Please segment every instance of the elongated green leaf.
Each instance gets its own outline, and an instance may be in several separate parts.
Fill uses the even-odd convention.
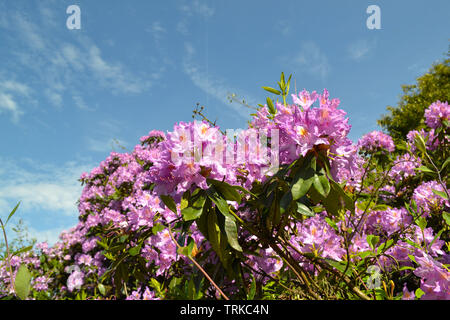
[[[221,213],[225,216],[232,216],[229,212],[229,208],[228,204],[225,199],[222,198],[218,193],[215,188],[216,187],[210,187],[207,191],[208,198],[214,203]]]
[[[312,169],[308,168],[309,169],[303,172],[302,172],[298,178],[292,186],[291,190],[292,194],[293,200],[297,200],[306,194],[309,190],[313,182],[314,173]]]
[[[225,217],[225,229],[228,241],[228,242],[232,248],[240,252],[242,252],[242,248],[238,242],[238,240],[237,227],[234,218],[233,220],[226,216]]]
[[[308,216],[314,216],[315,214],[310,208],[305,205],[301,203],[297,203],[297,212],[303,215]]]
[[[20,204],[20,201],[11,212],[8,217],[5,223],[5,226],[15,213],[17,210]]]
[[[167,195],[161,195],[160,197],[163,202],[172,212],[177,213],[177,210],[176,205],[172,197],[171,197]]]
[[[207,179],[207,183],[214,185],[215,188],[223,195],[226,200],[235,201],[239,203],[241,202],[241,196],[235,187],[225,182],[220,181],[211,179]]]
[[[224,260],[224,254],[222,250],[221,239],[221,232],[220,228],[218,224],[217,217],[215,212],[209,212],[208,217],[207,225],[208,231],[208,240],[221,261],[223,262]]]
[[[277,114],[276,113],[276,110],[272,101],[270,98],[268,98],[266,99],[269,112],[270,113],[273,115]]]
[[[444,211],[442,215],[444,220],[445,220],[446,224],[450,226],[450,213]]]
[[[256,292],[256,281],[253,275],[252,276],[252,280],[249,291],[248,290],[247,296],[247,300],[253,300],[255,296]]]
[[[437,195],[445,199],[448,199],[448,197],[446,193],[445,192],[433,189],[432,188],[432,192]]]
[[[100,283],[99,282],[97,286],[99,291],[104,297],[106,294],[106,290],[104,285]]]
[[[425,166],[421,166],[417,168],[414,170],[430,173],[434,173],[434,171],[429,168]]]
[[[24,247],[12,253],[12,255],[20,255],[22,253],[29,251],[33,248],[33,245],[29,245],[31,246]]]
[[[292,194],[291,192],[286,192],[282,197],[280,201],[280,212],[281,214],[285,213],[286,209],[288,208],[291,203],[293,199]]]
[[[17,296],[21,299],[24,300],[28,297],[30,290],[31,274],[28,270],[26,266],[27,265],[21,265],[18,270],[15,279],[15,288]]]
[[[274,94],[279,95],[281,95],[281,92],[280,91],[270,87],[263,86],[262,88],[267,91]]]
[[[326,176],[322,175],[319,175],[315,174],[313,180],[313,184],[316,189],[323,197],[327,197],[330,191],[331,187],[329,182]]]
[[[442,165],[441,168],[441,172],[450,162],[450,157],[448,157]]]
[[[414,141],[415,145],[419,151],[421,151],[424,155],[426,152],[426,146],[425,142],[420,134],[417,134],[415,137]]]

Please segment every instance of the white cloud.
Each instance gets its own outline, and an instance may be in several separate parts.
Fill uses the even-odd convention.
[[[0,189],[0,209],[4,212],[10,210],[17,202],[21,201],[21,209],[25,212],[36,212],[36,214],[47,214],[54,213],[72,216],[77,216],[78,212],[76,202],[81,194],[82,188],[78,180],[82,173],[92,170],[92,165],[69,162],[61,166],[42,164],[37,163],[32,160],[13,161],[6,159],[1,159],[2,167],[0,170],[0,179],[2,182]]]
[[[69,228],[62,227],[60,228],[53,228],[49,229],[39,230],[31,226],[27,226],[28,232],[30,237],[36,239],[38,243],[45,242],[47,242],[49,246],[53,246],[59,239],[60,234],[64,231],[68,230]]]
[[[15,92],[22,95],[28,96],[30,93],[30,88],[26,85],[22,83],[17,82],[17,81],[10,80],[6,80],[1,82],[0,83],[0,88],[6,91],[10,91]]]
[[[374,41],[369,41],[365,39],[363,39],[357,41],[350,44],[348,48],[348,53],[351,59],[358,61],[359,61],[370,54],[370,53],[374,48],[376,44]]]
[[[112,138],[101,138],[97,139],[97,138],[88,137],[87,140],[87,146],[89,150],[96,152],[105,153],[113,151],[123,151],[122,148],[126,148],[128,144],[124,141],[120,139]]]
[[[292,61],[296,67],[305,72],[315,77],[319,78],[323,80],[327,77],[330,71],[330,67],[327,56],[322,52],[320,48],[316,43],[312,42],[305,42],[301,44],[299,53],[293,57]]]
[[[215,9],[209,5],[213,2],[206,0],[193,0],[185,2],[178,6],[178,9],[181,13],[181,17],[177,23],[176,28],[177,31],[184,36],[189,35],[189,25],[191,20],[196,18],[201,17],[205,19],[212,17],[215,13]]]
[[[58,108],[62,106],[63,99],[60,93],[53,91],[50,89],[46,89],[44,92],[44,93],[47,98],[51,103],[53,105]]]
[[[85,101],[81,95],[77,94],[73,95],[72,97],[75,104],[79,109],[92,111],[96,109],[89,107],[87,103]]]
[[[238,90],[224,83],[224,80],[212,76],[203,70],[194,62],[195,48],[189,43],[185,43],[185,49],[186,53],[183,60],[183,70],[189,77],[196,86],[209,95],[210,95],[227,106],[230,107],[239,113],[242,117],[248,117],[250,109],[244,107],[244,106],[229,102],[229,97],[232,93],[236,94]],[[256,106],[255,99],[245,94],[245,98],[248,104]]]
[[[18,13],[14,15],[15,28],[21,35],[27,43],[29,47],[35,50],[43,50],[46,46],[45,42],[43,38],[37,31],[40,28],[37,26],[24,16]]]
[[[30,88],[26,85],[22,83],[12,80],[4,80],[0,82],[0,113],[5,112],[9,113],[13,122],[16,123],[18,122],[20,117],[24,114],[24,112],[17,102],[17,98],[25,98],[29,97],[31,92]]]
[[[152,34],[155,40],[160,40],[167,31],[162,25],[161,22],[158,21],[154,21],[151,26],[152,27],[147,28],[146,31]]]
[[[283,36],[287,36],[291,33],[292,29],[291,25],[286,21],[284,20],[279,20],[275,25],[275,27],[276,31],[280,32]]]
[[[88,137],[85,138],[86,144],[89,150],[96,152],[107,153],[114,151],[120,152],[129,145],[127,142],[119,138],[117,138],[120,134],[121,128],[123,127],[121,123],[114,119],[104,119],[98,123],[97,127],[95,132],[91,133]]]
[[[193,0],[195,1],[190,1],[186,4],[184,4],[179,7],[180,11],[186,13],[184,14],[190,15],[197,14],[204,17],[211,17],[215,12],[214,8],[213,8],[207,4],[212,2],[211,1],[203,0]]]
[[[64,27],[45,21],[58,15],[54,2],[52,7],[49,2],[39,2],[33,15],[27,15],[19,11],[15,12],[0,12],[0,28],[4,28],[14,39],[14,45],[8,52],[11,61],[2,72],[0,79],[8,79],[19,70],[28,77],[21,83],[12,81],[6,82],[0,82],[0,91],[2,98],[0,110],[11,114],[13,121],[17,121],[23,112],[21,105],[28,105],[32,101],[36,102],[36,94],[42,91],[47,104],[60,108],[71,103],[81,110],[89,110],[86,95],[94,88],[103,89],[115,94],[139,94],[150,88],[166,69],[160,63],[149,70],[136,70],[126,63],[106,56],[93,40],[84,33],[74,36],[70,42],[64,39]],[[151,28],[157,37],[161,37],[165,31],[162,25],[158,23],[154,23]],[[46,89],[42,90],[30,90],[29,86],[33,87],[37,82]],[[18,96],[28,98],[28,101],[20,101]],[[65,100],[74,96],[78,97],[71,101]],[[52,37],[47,36],[52,33]]]
[[[5,111],[11,114],[13,123],[17,123],[18,122],[20,117],[24,112],[20,109],[18,105],[11,95],[0,92],[0,114],[4,111]]]

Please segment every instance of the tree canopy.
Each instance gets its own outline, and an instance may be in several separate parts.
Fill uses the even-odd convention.
[[[397,106],[387,106],[389,113],[382,116],[377,122],[385,130],[396,140],[403,140],[409,131],[423,127],[423,123],[424,111],[429,105],[438,100],[442,102],[450,101],[450,49],[447,53],[447,58],[440,62],[433,64],[429,71],[418,78],[416,84],[402,86],[403,95],[401,96]]]

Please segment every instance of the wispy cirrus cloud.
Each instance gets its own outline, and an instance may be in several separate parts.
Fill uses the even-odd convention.
[[[308,42],[303,42],[300,47],[300,49],[297,54],[292,57],[288,58],[289,62],[297,69],[301,72],[303,72],[320,79],[325,80],[329,74],[331,69],[328,59],[326,55],[315,42],[310,41]]]
[[[19,119],[24,113],[19,106],[12,95],[1,92],[0,93],[0,114],[4,112],[10,113],[12,121],[16,124],[19,120]]]
[[[2,183],[0,187],[0,211],[6,212],[12,208],[17,202],[21,201],[21,210],[29,214],[54,214],[70,216],[77,216],[78,212],[76,203],[81,193],[81,186],[78,180],[81,174],[86,171],[90,171],[93,167],[90,163],[79,163],[72,161],[65,163],[61,166],[38,163],[30,159],[13,160],[5,158],[0,158],[2,165],[0,169],[0,179]]]
[[[82,193],[82,187],[78,179],[83,172],[90,172],[95,166],[89,162],[71,161],[59,165],[38,162],[32,159],[12,159],[0,157],[0,182],[0,212],[2,216],[12,210],[20,200],[20,206],[10,223],[14,225],[19,218],[25,221],[29,236],[40,242],[47,241],[51,245],[57,241],[61,232],[70,228],[76,224],[79,212],[76,203]],[[7,228],[8,237],[12,236],[11,228]]]
[[[0,83],[0,114],[5,113],[9,114],[13,122],[17,123],[24,112],[17,99],[27,99],[29,96],[31,91],[29,87],[22,83],[12,80],[2,80]]]
[[[347,49],[349,57],[353,60],[358,61],[359,61],[363,59],[369,55],[372,50],[376,47],[376,41],[372,40],[373,41],[370,41],[366,39],[362,39],[354,42],[349,45]]]
[[[213,97],[224,105],[233,109],[242,117],[248,117],[251,110],[239,105],[230,102],[229,98],[233,93],[235,94],[240,91],[232,86],[228,85],[224,80],[216,76],[212,76],[202,68],[195,61],[195,49],[191,43],[185,43],[185,54],[183,60],[183,70],[189,77],[195,86],[196,86],[207,94]],[[256,99],[252,98],[252,97],[241,92],[245,97],[247,104],[256,106]]]
[[[120,137],[122,125],[119,121],[112,119],[105,119],[98,123],[97,127],[89,136],[85,137],[86,145],[89,150],[100,153],[108,153],[112,151],[122,151],[127,148],[129,144],[124,140]]]
[[[193,1],[184,1],[178,6],[178,10],[181,14],[181,17],[177,23],[176,29],[180,34],[185,35],[189,35],[190,31],[189,30],[190,24],[192,19],[198,17],[205,19],[211,18],[215,13],[215,9],[211,6],[211,2],[204,0],[195,0]]]
[[[86,101],[86,95],[102,90],[115,95],[121,94],[128,95],[139,94],[151,88],[164,70],[160,65],[149,66],[149,70],[137,70],[129,63],[117,60],[105,55],[101,47],[96,43],[85,33],[76,34],[72,33],[67,41],[67,30],[55,23],[55,3],[51,6],[49,1],[38,2],[35,13],[31,16],[10,7],[5,7],[6,12],[0,12],[0,32],[5,33],[5,45],[10,47],[6,53],[8,58],[0,62],[1,79],[10,78],[17,74],[26,74],[27,78],[21,81],[22,87],[16,87],[16,93],[9,92],[13,83],[9,83],[10,88],[0,87],[1,100],[0,111],[9,113],[13,121],[17,121],[27,111],[22,106],[19,97],[33,99],[41,105],[50,105],[58,108],[62,108],[67,105],[73,105],[82,110],[90,110]],[[161,25],[153,25],[155,32],[163,33]],[[25,93],[27,87],[35,90],[29,90]],[[52,37],[47,36],[52,33]]]
[[[189,16],[195,15],[199,15],[205,17],[210,17],[214,15],[215,11],[215,10],[211,5],[210,7],[211,2],[206,0],[194,0],[192,1],[184,2],[179,6],[179,10],[183,13]]]

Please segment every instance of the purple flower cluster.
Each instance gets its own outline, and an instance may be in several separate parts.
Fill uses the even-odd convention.
[[[421,159],[410,154],[406,153],[397,157],[395,161],[391,170],[391,176],[395,183],[399,183],[400,181],[405,179],[409,177],[412,177],[416,175],[415,169],[421,166]]]
[[[449,200],[445,200],[441,197],[433,192],[433,190],[444,192],[444,189],[441,184],[436,181],[430,181],[424,183],[420,185],[414,190],[412,198],[416,203],[421,212],[424,216],[428,216],[431,212],[442,209],[443,205],[449,207]]]
[[[420,287],[424,293],[421,299],[428,300],[450,300],[450,272],[440,263],[427,254],[423,254],[423,256],[414,258],[419,265],[419,266],[414,272],[415,275],[421,278]]]
[[[12,258],[11,263],[15,273],[22,263],[34,269],[33,287],[36,292],[47,291],[57,281],[63,281],[57,297],[73,296],[90,282],[94,282],[107,273],[116,258],[105,253],[104,245],[112,236],[123,237],[123,242],[117,245],[122,253],[139,247],[136,259],[155,277],[172,278],[183,272],[191,275],[190,261],[177,250],[177,243],[183,247],[188,241],[175,232],[171,234],[167,226],[175,227],[175,222],[181,218],[183,192],[208,188],[207,178],[224,181],[232,185],[250,188],[255,181],[263,182],[270,174],[271,161],[277,160],[284,165],[310,153],[327,155],[330,161],[332,178],[337,181],[367,192],[375,191],[376,187],[364,185],[362,178],[367,154],[382,150],[393,152],[396,146],[390,136],[376,130],[362,137],[355,146],[347,136],[351,127],[344,111],[339,109],[340,99],[330,99],[326,89],[321,93],[304,91],[292,96],[293,104],[276,103],[276,114],[270,114],[267,107],[260,108],[250,123],[249,128],[229,135],[206,121],[182,122],[176,123],[170,132],[153,131],[143,137],[131,153],[112,153],[89,173],[83,173],[80,180],[84,186],[78,205],[80,215],[78,224],[60,235],[60,240],[50,249],[46,243],[36,244],[37,252],[29,252]],[[327,212],[321,212],[312,217],[300,219],[289,226],[289,243],[297,249],[289,252],[303,268],[316,274],[319,269],[298,252],[337,261],[358,260],[360,254],[374,249],[368,242],[369,237],[378,236],[380,240],[374,250],[401,233],[402,237],[376,261],[384,271],[399,266],[417,267],[413,274],[421,279],[420,287],[425,293],[422,298],[449,299],[448,282],[449,273],[443,261],[446,254],[443,241],[431,227],[419,229],[407,208],[387,206],[362,211],[363,203],[358,203],[354,213],[348,211],[331,223]],[[256,247],[254,254],[245,255],[245,263],[258,272],[274,276],[287,267],[271,248],[263,247],[256,237],[240,230],[239,242]],[[427,217],[449,205],[449,201],[437,196],[432,190],[445,191],[441,184],[435,181],[427,181],[414,188],[412,197],[423,216]],[[407,152],[395,158],[388,180],[380,189],[395,194],[397,185],[417,175],[415,169],[422,164],[421,159]],[[437,102],[425,111],[426,122],[432,130],[411,131],[407,136],[414,153],[414,136],[420,134],[424,137],[430,152],[438,148],[440,142],[435,140],[434,131],[448,116],[448,104]],[[216,266],[219,259],[194,222],[187,230],[203,263]],[[150,290],[147,278],[130,289],[127,299],[156,299],[155,291]],[[255,222],[259,217],[244,205],[229,202],[238,215],[246,221]],[[0,268],[0,293],[9,291],[9,273],[4,263]],[[175,201],[176,213],[166,207],[161,199],[163,195],[170,195]],[[343,235],[350,227],[356,230],[347,252]],[[59,276],[54,276],[49,266],[57,265],[61,268]],[[406,286],[403,290],[404,298],[415,298]],[[141,243],[138,238],[141,233],[150,231]],[[230,290],[236,290],[236,283],[230,280]],[[257,142],[265,140],[269,142],[266,146]],[[415,257],[415,266],[410,256]],[[358,154],[358,150],[368,152]],[[387,197],[381,200],[393,200]]]
[[[436,101],[428,107],[425,111],[425,122],[429,127],[433,129],[437,129],[438,127],[442,126],[443,122],[444,121],[448,121],[450,117],[450,108],[448,104],[448,102],[444,102]]]
[[[358,142],[358,147],[362,150],[369,152],[373,152],[383,148],[389,152],[394,152],[395,148],[394,142],[390,136],[380,131],[372,131],[361,138]]]
[[[434,129],[429,130],[431,131],[426,131],[423,129],[418,130],[420,131],[414,130],[410,131],[407,135],[407,140],[411,150],[414,153],[416,150],[415,139],[417,135],[420,135],[424,140],[426,144],[426,147],[428,151],[432,151],[436,149],[439,144],[439,142],[435,135],[434,130]]]

